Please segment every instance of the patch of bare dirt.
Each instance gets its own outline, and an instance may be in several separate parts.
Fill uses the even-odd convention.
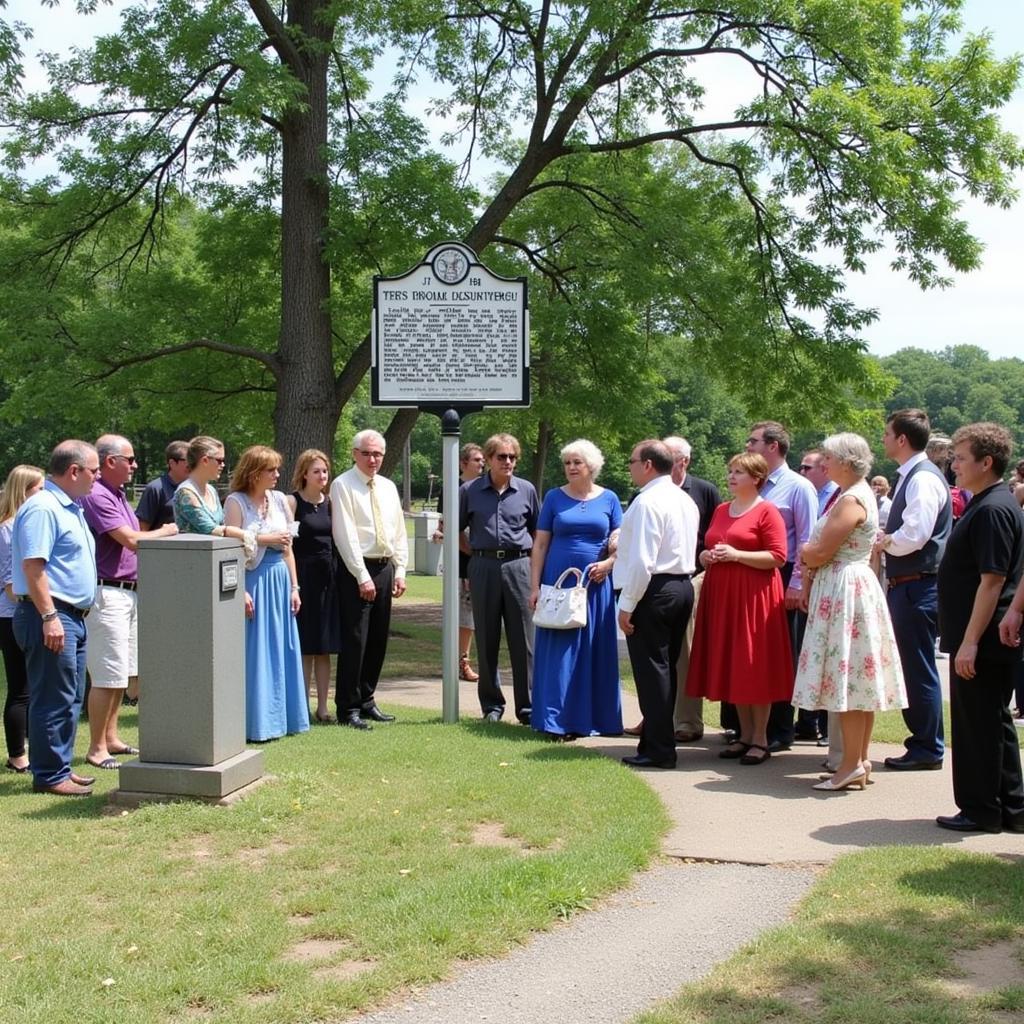
[[[528,853],[528,847],[519,839],[505,834],[503,824],[496,822],[481,822],[474,827],[472,835],[473,845],[515,848]]]
[[[254,1006],[260,1006],[268,1004],[276,999],[276,993],[272,991],[257,992],[249,993],[245,996],[244,1001],[247,1005]]]
[[[336,965],[325,966],[317,968],[312,972],[314,977],[321,981],[348,981],[376,967],[376,962],[371,959],[344,961]]]
[[[941,984],[950,994],[960,998],[975,998],[1003,988],[1020,984],[1024,973],[1020,949],[1016,942],[1007,940],[959,952],[954,959],[957,969],[963,974],[960,978],[942,979]]]
[[[291,845],[281,840],[275,840],[270,843],[261,847],[239,849],[235,854],[235,859],[249,866],[260,867],[264,865],[270,856],[287,852]]]
[[[344,950],[351,947],[351,943],[346,940],[315,938],[301,940],[293,945],[281,955],[284,960],[297,963],[307,963],[328,960]]]
[[[792,1004],[796,1008],[807,1011],[815,1010],[820,1007],[821,998],[820,989],[816,985],[806,984],[787,987],[778,993],[778,998]]]

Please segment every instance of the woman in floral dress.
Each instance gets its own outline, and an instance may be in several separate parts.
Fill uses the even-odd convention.
[[[866,440],[853,433],[839,433],[828,438],[820,445],[829,477],[840,486],[840,494],[827,515],[819,519],[809,540],[799,554],[805,567],[803,598],[808,618],[795,681],[793,704],[801,708],[838,712],[844,755],[834,774],[813,788],[830,792],[865,785],[871,772],[868,750],[876,711],[908,706],[901,667],[884,593],[868,561],[878,527],[877,499],[865,479],[873,460]]]

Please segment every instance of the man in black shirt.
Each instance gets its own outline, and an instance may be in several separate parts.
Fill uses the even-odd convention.
[[[1014,445],[1010,433],[994,423],[977,423],[962,427],[953,435],[953,466],[958,485],[974,495],[950,534],[938,572],[939,628],[942,650],[950,654],[950,686],[954,799],[960,812],[935,819],[940,827],[963,832],[1024,832],[1024,788],[1016,730],[1008,706],[1013,687],[1013,670],[1021,650],[1001,644],[997,626],[1009,607],[1024,566],[1024,519],[1002,480]]]

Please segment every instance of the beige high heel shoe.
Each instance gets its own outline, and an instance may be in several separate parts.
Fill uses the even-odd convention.
[[[858,767],[841,779],[837,779],[833,776],[811,787],[816,790],[830,792],[853,788],[864,789],[868,775],[863,766],[858,765]]]

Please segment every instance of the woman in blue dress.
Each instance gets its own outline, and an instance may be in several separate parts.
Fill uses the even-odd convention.
[[[614,598],[610,579],[622,516],[618,496],[594,483],[603,465],[603,455],[591,442],[580,439],[568,444],[560,451],[567,484],[547,492],[541,510],[531,558],[531,607],[536,608],[541,583],[552,585],[566,568],[573,567],[588,572],[588,622],[585,628],[564,630],[538,628],[535,635],[531,724],[539,732],[567,739],[594,734],[617,735],[622,732],[621,700]]]
[[[284,494],[274,488],[280,475],[281,456],[271,448],[259,445],[245,449],[233,473],[230,492],[224,506],[225,525],[256,534],[256,555],[246,562],[246,738],[250,741],[262,741],[309,730],[309,715],[298,630],[295,617],[300,609],[300,591],[292,549],[292,516]]]

